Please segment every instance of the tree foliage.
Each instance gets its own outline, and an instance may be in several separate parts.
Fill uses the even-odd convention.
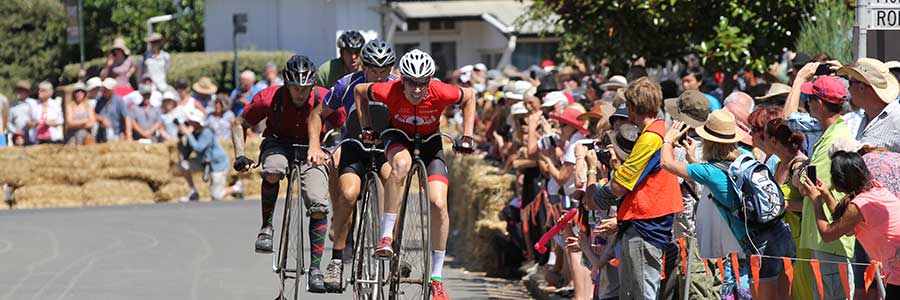
[[[64,66],[69,63],[79,63],[79,46],[66,44],[66,12],[62,0],[2,0],[0,4],[0,11],[4,11],[4,18],[0,19],[0,69],[0,90],[8,94],[14,81],[22,79],[57,82]],[[176,8],[171,0],[132,0],[128,1],[106,0],[83,0],[85,59],[104,57],[116,37],[121,36],[125,39],[133,55],[139,55],[145,50],[146,20],[153,16],[176,13]],[[154,30],[165,35],[166,49],[171,52],[203,50],[203,0],[179,0],[181,7],[191,7],[192,15],[172,21],[159,23],[154,26]]]
[[[784,47],[792,45],[798,31],[801,18],[811,7],[813,0],[793,0],[771,1],[745,0],[711,1],[657,0],[535,0],[528,13],[519,21],[536,20],[549,20],[555,23],[557,32],[566,32],[561,38],[560,50],[567,61],[576,58],[589,61],[601,58],[632,59],[639,55],[648,58],[651,64],[682,58],[688,54],[697,54],[707,68],[718,71],[733,72],[743,69],[764,70],[767,60],[774,60]]]
[[[10,97],[12,83],[20,79],[35,79],[39,80],[54,78],[61,70],[63,58],[63,47],[65,40],[65,13],[61,2],[57,0],[6,0],[0,2],[0,11],[4,12],[4,17],[0,19],[0,54],[0,89]]]
[[[855,22],[854,14],[846,0],[820,0],[811,15],[804,17],[801,23],[802,30],[799,35],[796,42],[796,50],[811,55],[826,53],[833,58],[845,63],[852,62],[852,30]]]

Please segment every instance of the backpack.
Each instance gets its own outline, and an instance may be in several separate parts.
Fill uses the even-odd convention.
[[[730,213],[753,228],[765,228],[779,221],[786,212],[786,207],[783,194],[773,175],[766,166],[747,153],[738,157],[734,162],[727,166],[723,163],[712,163],[718,168],[726,173],[735,190],[738,200],[738,209],[734,209]]]
[[[273,110],[273,127],[272,134],[275,139],[279,139],[279,127],[280,117],[283,110],[282,96],[280,94],[276,93],[272,102]],[[319,101],[321,101],[319,94],[318,86],[313,86],[314,99],[314,103],[311,109],[318,105]],[[285,88],[284,92],[288,92]]]

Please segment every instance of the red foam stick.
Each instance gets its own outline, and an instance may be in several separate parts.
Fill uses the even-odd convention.
[[[564,215],[561,221],[556,224],[547,232],[543,235],[537,243],[535,243],[534,247],[539,253],[543,254],[547,252],[546,244],[565,226],[576,216],[578,208],[572,208]]]

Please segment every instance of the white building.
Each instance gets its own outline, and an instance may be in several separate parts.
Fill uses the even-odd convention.
[[[369,0],[268,0],[254,1],[232,0],[205,0],[205,47],[207,51],[232,51],[232,14],[245,12],[248,16],[247,33],[238,35],[238,48],[242,50],[256,50],[267,51],[284,50],[306,55],[315,61],[322,62],[337,56],[335,40],[339,33],[345,30],[372,30],[372,36],[378,35],[392,43],[401,54],[414,48],[419,48],[432,54],[441,70],[446,71],[462,65],[482,62],[492,68],[512,64],[522,69],[546,59],[552,59],[556,53],[558,39],[537,36],[543,24],[528,24],[517,29],[515,20],[526,11],[532,1],[500,0],[466,1],[391,1]]]

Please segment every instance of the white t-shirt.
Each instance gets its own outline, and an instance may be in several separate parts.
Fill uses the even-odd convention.
[[[61,99],[57,98],[50,98],[45,111],[41,104],[39,99],[28,103],[31,103],[31,119],[37,122],[44,121],[52,121],[60,123],[64,123],[64,117],[61,104]],[[62,141],[63,139],[62,125],[49,127],[50,139],[52,141]],[[31,137],[36,140],[38,133],[38,127],[30,128],[31,132]]]
[[[563,164],[569,163],[570,164],[575,164],[576,162],[575,147],[580,140],[585,140],[585,136],[579,132],[576,132],[569,140],[566,145],[566,149],[562,158]],[[577,190],[575,184],[575,178],[576,174],[573,173],[569,178],[567,182],[563,186],[564,194],[568,196],[573,194]]]
[[[143,96],[136,90],[128,94],[123,97],[126,104],[131,104],[130,107],[139,106],[143,100]],[[159,91],[153,90],[150,96],[150,102],[151,106],[158,109],[161,107],[163,96]]]

